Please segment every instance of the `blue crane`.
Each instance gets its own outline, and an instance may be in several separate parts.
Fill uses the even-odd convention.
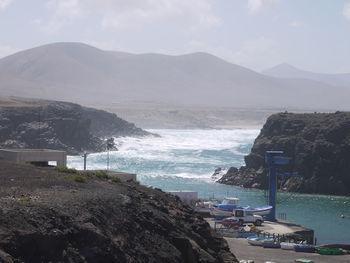
[[[282,174],[276,172],[276,165],[285,165],[289,163],[291,159],[292,158],[284,157],[281,155],[285,152],[281,151],[266,151],[265,154],[265,162],[268,164],[269,168],[269,205],[272,206],[271,212],[266,216],[266,219],[270,221],[276,221],[276,204],[277,184],[278,176],[281,177],[281,176],[296,177],[301,177],[296,173],[286,173]]]

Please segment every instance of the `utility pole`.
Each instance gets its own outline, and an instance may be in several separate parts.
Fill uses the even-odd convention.
[[[87,159],[87,155],[89,154],[85,153],[84,153],[82,157],[84,158],[84,172],[86,169]]]
[[[114,142],[114,138],[109,138],[109,140],[108,138],[106,142],[107,156],[107,171],[109,170],[110,158],[110,150],[113,149],[114,145],[115,145]]]

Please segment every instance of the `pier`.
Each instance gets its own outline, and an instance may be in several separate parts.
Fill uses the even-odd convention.
[[[273,262],[280,263],[295,262],[296,259],[302,258],[312,260],[316,263],[327,263],[331,262],[346,263],[350,263],[350,254],[338,255],[339,256],[325,255],[314,253],[295,252],[294,250],[288,250],[265,248],[258,246],[249,245],[246,238],[238,238],[232,237],[231,233],[227,236],[223,233],[222,233],[228,244],[232,253],[236,256],[239,261],[242,260],[251,260],[255,263]],[[278,220],[274,222],[266,221],[261,226],[255,227],[261,235],[269,236],[274,236],[277,238],[285,238],[286,240],[305,241],[309,243],[313,243],[314,237],[314,231],[310,229],[285,220]],[[214,230],[217,222],[214,218],[206,218],[206,220]]]

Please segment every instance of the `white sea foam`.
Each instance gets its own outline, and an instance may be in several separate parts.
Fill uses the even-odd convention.
[[[225,167],[233,165],[241,165],[243,160],[243,155],[247,154],[249,150],[246,145],[251,145],[255,138],[258,134],[260,130],[239,129],[235,130],[149,130],[153,133],[159,134],[162,137],[157,137],[151,136],[143,138],[128,137],[116,138],[115,141],[117,143],[118,151],[110,153],[110,168],[116,170],[122,170],[150,176],[175,176],[185,178],[201,178],[206,180],[210,180],[213,170],[218,167]],[[107,153],[95,153],[88,156],[88,169],[106,169],[107,163]],[[74,167],[78,169],[83,169],[83,159],[79,156],[69,156],[68,161],[69,167]]]

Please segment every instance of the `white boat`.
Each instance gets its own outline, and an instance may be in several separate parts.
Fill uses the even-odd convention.
[[[249,206],[239,206],[238,204],[239,198],[233,197],[225,197],[221,204],[216,205],[214,204],[210,210],[210,214],[216,218],[216,219],[220,220],[224,218],[232,216],[235,209],[242,209],[246,210],[250,212],[254,215],[259,215],[264,216],[270,213],[272,206],[264,206],[253,208]]]
[[[265,243],[269,242],[272,243],[274,242],[273,238],[269,238],[257,237],[248,237],[247,239],[249,244],[255,246],[262,246],[265,241]]]
[[[210,210],[210,214],[219,220],[229,217],[233,215],[233,210],[237,208],[238,208],[238,204],[239,198],[233,197],[225,197],[221,204],[217,204],[212,206]]]
[[[260,215],[263,216],[269,214],[273,207],[271,206],[260,206],[262,207],[253,208],[249,208],[245,209],[251,212],[256,215]]]
[[[197,212],[206,213],[210,213],[212,207],[219,205],[217,200],[209,200],[207,201],[197,200],[197,202],[195,202],[194,208]]]
[[[210,210],[210,214],[216,218],[217,220],[221,220],[225,218],[233,216],[233,211],[225,210],[218,209],[217,207],[213,206]]]
[[[295,243],[287,242],[281,242],[280,244],[282,249],[287,250],[294,250],[294,246],[298,244]]]

